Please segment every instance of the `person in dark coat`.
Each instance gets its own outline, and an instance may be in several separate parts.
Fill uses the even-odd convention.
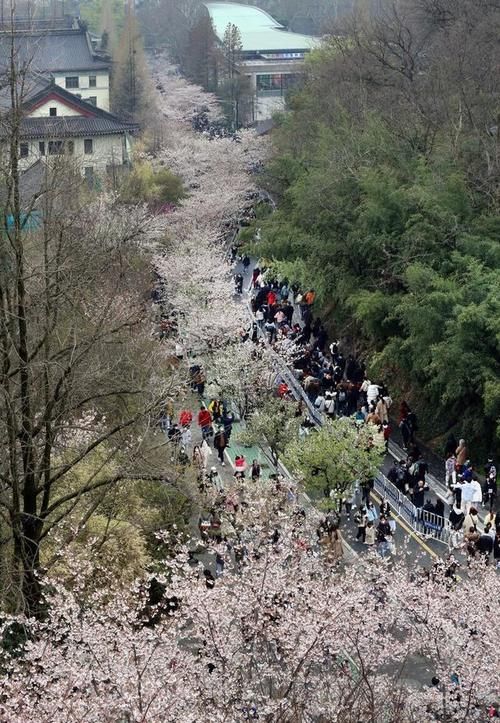
[[[454,530],[461,530],[465,519],[465,514],[458,505],[455,505],[450,509],[449,520]]]
[[[444,509],[445,509],[443,500],[442,499],[438,497],[434,506],[434,510],[435,514],[441,517],[444,517]]]
[[[219,460],[222,466],[225,466],[224,457],[224,452],[227,445],[227,441],[223,426],[219,426],[214,436],[214,447],[217,451]]]
[[[420,480],[417,485],[414,489],[413,494],[413,504],[418,508],[422,508],[424,504],[425,496],[425,492],[429,490],[429,485],[422,480]]]
[[[488,523],[485,527],[483,532],[480,536],[476,544],[476,550],[482,555],[486,562],[488,562],[493,551],[494,547],[494,539],[490,532],[490,526]]]
[[[458,441],[457,440],[453,433],[450,433],[446,441],[444,449],[444,456],[446,460],[450,455],[455,454],[455,451],[458,445]]]

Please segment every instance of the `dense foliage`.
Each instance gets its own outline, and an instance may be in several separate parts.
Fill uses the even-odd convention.
[[[275,136],[275,159],[269,171],[269,186],[280,199],[280,210],[264,227],[259,253],[277,260],[283,273],[302,284],[315,287],[332,327],[349,338],[356,351],[365,350],[373,373],[412,398],[428,437],[453,429],[466,435],[483,454],[498,444],[500,405],[499,357],[500,323],[500,224],[498,182],[498,90],[493,82],[498,65],[499,10],[483,2],[421,1],[393,4],[377,19],[354,18],[310,58],[303,87],[291,100],[292,113],[283,119]]]
[[[73,592],[56,585],[48,594],[48,614],[42,624],[32,619],[1,620],[0,633],[12,648],[1,652],[0,717],[6,723],[118,722],[155,723],[242,722],[256,720],[268,723],[436,723],[484,723],[499,694],[498,677],[494,674],[498,645],[499,621],[494,604],[500,593],[500,579],[492,567],[474,569],[472,575],[458,584],[446,575],[445,566],[436,565],[430,574],[378,563],[375,553],[369,552],[364,567],[334,565],[318,549],[313,522],[268,490],[247,486],[243,521],[252,523],[241,565],[220,545],[206,550],[205,561],[224,555],[224,575],[207,577],[183,547],[162,565],[161,572],[140,579],[126,591],[103,585],[88,605],[84,581],[88,568],[77,568]]]

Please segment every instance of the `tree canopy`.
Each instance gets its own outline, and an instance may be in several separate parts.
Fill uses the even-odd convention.
[[[500,13],[492,4],[420,0],[415,3],[386,3],[378,17],[352,16],[309,58],[302,88],[291,99],[292,113],[283,118],[275,136],[275,157],[268,174],[268,184],[280,200],[280,210],[264,225],[259,252],[278,261],[284,275],[306,285],[313,285],[330,316],[328,323],[366,353],[372,373],[408,394],[420,414],[424,430],[430,438],[451,428],[467,436],[483,454],[498,445],[500,403],[499,366],[500,272],[498,167],[498,89],[494,85]]]

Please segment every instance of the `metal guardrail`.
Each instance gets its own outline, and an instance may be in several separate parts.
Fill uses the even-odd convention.
[[[400,517],[419,534],[443,543],[449,545],[452,532],[452,527],[449,521],[445,518],[415,506],[407,496],[401,492],[381,473],[375,480],[374,489],[382,498],[387,500],[396,514]]]
[[[256,326],[258,336],[264,343],[271,357],[275,362],[279,370],[279,375],[288,386],[296,400],[300,399],[305,403],[310,417],[319,426],[323,426],[323,419],[321,413],[316,409],[300,383],[288,366],[279,355],[275,352],[270,343],[264,330],[257,324],[249,302],[247,299],[246,304],[247,311],[252,322]]]

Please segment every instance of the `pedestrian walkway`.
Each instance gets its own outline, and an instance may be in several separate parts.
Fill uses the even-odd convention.
[[[283,379],[296,399],[301,398],[311,418],[318,424],[323,424],[323,416],[314,403],[323,386],[321,370],[328,366],[328,354],[323,351],[328,339],[321,323],[315,322],[316,331],[309,329],[309,336],[314,336],[314,342],[309,346],[304,346],[304,336],[307,324],[312,324],[312,318],[304,323],[302,318],[304,310],[295,304],[292,317],[283,323],[283,314],[279,317],[282,309],[290,308],[289,291],[285,291],[284,305],[280,302],[281,288],[284,282],[279,283],[258,278],[256,284],[256,273],[238,265],[237,269],[244,277],[244,290],[243,299],[248,305],[250,318],[257,327],[257,332],[273,351],[273,339],[283,331],[291,338],[298,336],[303,349],[312,349],[312,354],[306,351],[306,358],[314,359],[312,366],[316,366],[316,372],[308,371],[308,376],[319,376],[307,390],[298,380],[295,371],[290,369],[290,365],[280,360]],[[418,443],[418,448],[424,455],[429,468],[425,480],[429,487],[425,494],[425,503],[427,510],[433,509],[434,514],[426,513],[424,523],[418,514],[411,515],[408,522],[412,536],[415,530],[420,536],[435,537],[446,544],[450,538],[448,516],[451,506],[449,502],[449,493],[443,481],[444,461],[427,447]],[[355,385],[350,382],[347,373],[349,366],[343,361],[340,375],[333,386],[335,401],[335,417],[339,414],[353,414],[356,407],[346,411],[338,401],[341,396],[335,393],[339,389],[355,392],[358,399],[360,384]],[[400,447],[395,440],[391,438],[389,452],[384,461],[382,472],[387,474],[394,458],[405,459],[410,454]],[[335,342],[330,348],[333,358],[343,359],[339,343]],[[263,312],[264,321],[257,325],[254,314],[256,306]],[[393,437],[399,441],[400,435],[398,425],[392,420],[395,430]],[[250,309],[250,301],[252,296],[258,300]],[[350,358],[351,369],[356,367],[356,361]],[[308,380],[305,370],[302,377],[307,385]],[[376,385],[372,385],[377,391],[377,398],[381,389]],[[381,434],[386,429],[379,421]],[[407,413],[411,416],[411,411],[406,405]],[[428,548],[432,555],[436,552]],[[366,409],[370,405],[365,401]],[[415,460],[410,459],[409,465]],[[368,390],[368,403],[370,391]]]

